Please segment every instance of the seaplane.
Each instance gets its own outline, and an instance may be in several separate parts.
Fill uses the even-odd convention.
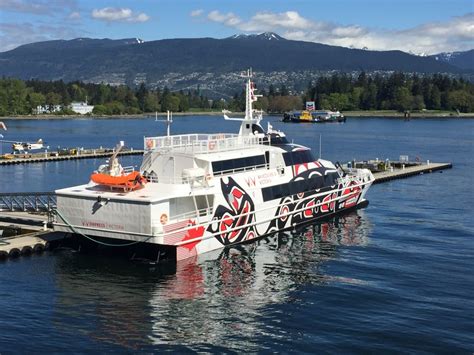
[[[0,140],[1,143],[11,143],[12,147],[13,153],[18,153],[25,152],[33,150],[48,149],[49,147],[44,145],[45,144],[42,139],[39,139],[38,141],[34,143],[26,142],[10,141],[6,140]]]

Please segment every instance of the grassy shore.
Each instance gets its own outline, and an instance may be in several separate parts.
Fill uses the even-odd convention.
[[[154,118],[156,113],[144,113],[142,114],[106,115],[56,115],[52,114],[36,115],[21,115],[4,117],[0,117],[0,120],[21,119],[37,120],[46,119],[84,119],[95,118],[99,119],[136,118]],[[345,111],[341,112],[347,117],[352,118],[362,117],[385,118],[404,118],[406,114],[393,110],[363,110],[359,111]],[[459,113],[452,111],[447,111],[428,110],[424,111],[410,112],[410,118],[431,118],[435,117],[444,118],[474,118],[474,113]],[[189,111],[187,112],[174,112],[172,116],[221,116],[224,114],[220,111]],[[243,116],[245,112],[232,112],[232,115],[237,116]],[[166,112],[158,112],[159,118],[166,117]],[[275,113],[268,113],[267,116],[277,116],[282,115]]]

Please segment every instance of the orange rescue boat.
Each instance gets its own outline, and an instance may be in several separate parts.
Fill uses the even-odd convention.
[[[93,173],[91,176],[91,180],[97,184],[108,186],[112,188],[122,188],[128,191],[135,190],[139,189],[143,187],[147,181],[138,171],[134,171],[129,174],[125,175],[113,176],[107,174],[99,173]]]

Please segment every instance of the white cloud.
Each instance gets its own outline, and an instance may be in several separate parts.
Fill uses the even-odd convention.
[[[222,14],[218,11],[212,11],[208,14],[207,18],[212,21],[222,23],[227,26],[235,27],[241,23],[241,21],[236,15],[231,12],[230,12],[226,14]]]
[[[36,15],[43,15],[54,16],[58,13],[67,12],[73,9],[77,8],[76,0],[0,0],[0,9],[6,11],[24,13],[28,13]]]
[[[191,10],[190,16],[193,17],[197,17],[201,16],[204,12],[205,11],[201,9],[197,9],[192,11]]]
[[[29,43],[58,39],[69,39],[77,37],[84,34],[83,32],[79,32],[73,28],[67,26],[55,25],[39,25],[26,22],[24,23],[0,23],[0,51],[7,51],[15,48],[21,45]]]
[[[130,8],[120,8],[106,7],[101,9],[93,9],[92,13],[92,17],[95,19],[104,21],[109,22],[119,21],[132,22],[144,22],[149,21],[150,17],[144,13],[137,13],[133,12]]]
[[[70,13],[68,17],[68,19],[75,20],[79,20],[81,18],[81,14],[79,12],[75,11],[71,13]]]
[[[244,32],[257,32],[274,31],[289,39],[315,42],[348,47],[361,48],[366,47],[373,50],[391,50],[396,49],[418,53],[422,52],[432,54],[447,51],[465,50],[474,48],[474,13],[469,13],[462,16],[455,17],[443,22],[430,22],[415,27],[402,30],[374,29],[353,24],[345,25],[305,18],[295,11],[290,11],[278,13],[268,12],[258,12],[248,20],[244,20],[232,13],[221,13],[217,11],[212,11],[207,14],[207,19]]]

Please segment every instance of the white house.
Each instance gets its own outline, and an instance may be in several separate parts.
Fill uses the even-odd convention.
[[[76,113],[81,114],[85,114],[92,113],[94,106],[92,105],[88,105],[87,102],[72,102],[70,106],[70,109]]]
[[[47,105],[41,106],[43,105],[39,105],[34,109],[33,110],[33,114],[48,114],[52,113],[59,112],[62,110],[62,106],[60,105]]]

